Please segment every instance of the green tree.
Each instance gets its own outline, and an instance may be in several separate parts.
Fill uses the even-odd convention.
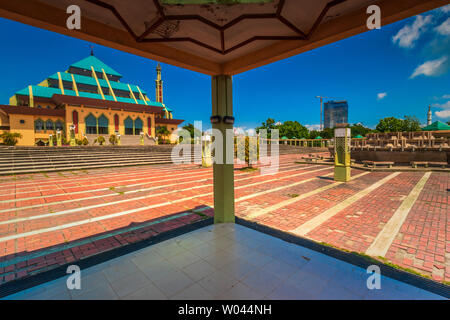
[[[14,146],[18,143],[18,139],[22,138],[22,136],[20,133],[10,132],[6,132],[6,131],[1,134],[0,135],[0,139],[2,139],[2,143],[3,145]]]
[[[402,131],[421,131],[420,122],[416,117],[412,116],[405,116],[403,122],[403,126]]]
[[[363,126],[363,124],[359,123],[355,124],[354,124],[350,127],[351,129],[351,133],[352,137],[354,137],[358,135],[365,136],[369,133],[371,133],[373,130],[369,128]]]
[[[260,130],[263,129],[267,130],[267,138],[270,139],[271,137],[271,131],[269,131],[278,127],[275,125],[275,121],[273,118],[269,118],[264,122],[263,122],[261,126],[256,128],[256,133],[259,133]]]
[[[402,131],[403,127],[403,120],[395,118],[396,117],[387,117],[380,120],[376,127],[376,130],[380,132],[397,132]]]
[[[281,137],[285,136],[290,139],[295,138],[299,139],[304,137],[305,138],[308,136],[309,132],[307,128],[299,123],[298,121],[287,121],[282,124],[276,127],[279,129],[279,136]]]
[[[330,139],[334,137],[334,129],[332,128],[324,128],[322,131],[321,130],[319,135],[323,138],[326,139]]]
[[[316,130],[311,130],[309,133],[309,137],[307,138],[312,139],[314,139],[319,136],[320,136],[320,131]]]
[[[390,117],[381,119],[377,125],[375,129],[379,132],[391,132],[414,131],[420,131],[420,124],[419,120],[415,117],[411,116],[405,116],[404,119],[398,119],[394,117]]]

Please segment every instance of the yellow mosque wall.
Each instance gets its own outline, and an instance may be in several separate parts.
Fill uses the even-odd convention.
[[[74,106],[66,105],[66,125],[67,139],[69,138],[68,134],[70,126],[73,124],[73,111],[78,111],[78,134],[76,134],[76,139],[81,139],[86,130],[85,119],[91,112],[97,119],[103,114],[108,120],[108,136],[115,133],[114,115],[117,114],[119,117],[119,134],[123,136],[125,135],[125,131],[124,120],[129,116],[134,122],[139,116],[143,123],[143,131],[146,135],[148,132],[147,118],[151,117],[151,136],[155,138],[155,115],[150,113],[145,113],[135,112],[116,110]],[[102,135],[106,137],[106,134]]]

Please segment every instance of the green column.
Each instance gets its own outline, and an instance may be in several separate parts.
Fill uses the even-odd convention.
[[[335,128],[335,164],[334,179],[335,181],[346,182],[351,179],[350,172],[351,165],[350,161],[351,157],[350,152],[350,146],[351,132],[350,128]]]
[[[222,164],[214,163],[213,166],[214,190],[214,223],[235,222],[234,207],[234,164],[225,164],[226,156],[227,152],[234,152],[234,150],[226,150],[227,140],[226,129],[233,129],[233,124],[224,124],[223,116],[233,116],[232,101],[232,77],[225,75],[212,76],[212,116],[219,115],[222,119],[220,122],[212,125],[213,128],[221,131],[223,138],[223,155]],[[215,158],[216,162],[219,160]]]

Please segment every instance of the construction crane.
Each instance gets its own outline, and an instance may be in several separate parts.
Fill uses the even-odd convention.
[[[323,99],[338,99],[340,98],[332,97],[317,96],[315,97],[320,99],[320,130],[321,132],[324,128],[323,127]]]

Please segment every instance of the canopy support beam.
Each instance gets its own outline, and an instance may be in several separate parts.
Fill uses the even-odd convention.
[[[233,136],[227,137],[226,130],[233,129],[233,124],[227,124],[222,121],[225,116],[233,116],[232,99],[232,77],[227,75],[212,76],[212,116],[220,116],[221,121],[212,125],[213,129],[217,129],[221,132],[223,139],[223,143],[215,146],[222,149],[222,159],[215,159],[213,166],[214,190],[214,223],[235,223],[234,202],[234,163],[226,164],[226,153],[231,151],[234,155],[234,150],[227,150],[227,144],[234,148],[234,142],[228,143],[226,139],[233,138]],[[216,155],[220,154],[216,151]]]

